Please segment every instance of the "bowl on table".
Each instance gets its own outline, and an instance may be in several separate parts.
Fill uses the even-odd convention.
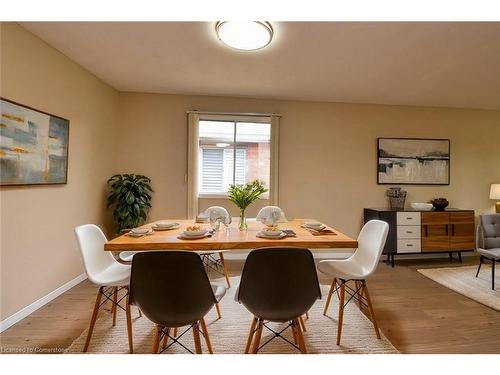
[[[204,235],[209,231],[206,229],[202,228],[198,226],[193,226],[191,227],[187,227],[182,233],[183,236],[188,237],[199,237]]]
[[[282,235],[283,232],[279,229],[275,227],[266,227],[260,232],[265,236],[271,237],[275,236],[278,237]]]
[[[414,202],[416,203],[411,203],[410,205],[412,209],[426,211],[431,210],[433,207],[432,203],[422,203]]]
[[[434,207],[436,211],[444,211],[447,206],[448,208],[449,203],[447,199],[445,198],[437,198],[433,200],[432,199],[432,204]]]

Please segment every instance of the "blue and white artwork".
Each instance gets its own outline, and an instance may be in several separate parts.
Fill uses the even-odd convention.
[[[424,139],[402,138],[378,138],[378,184],[406,184],[449,185],[450,158],[450,142],[446,139]]]
[[[1,120],[0,125],[0,185],[7,185],[60,184],[67,183],[69,127],[69,120],[35,110],[1,98],[0,105]]]

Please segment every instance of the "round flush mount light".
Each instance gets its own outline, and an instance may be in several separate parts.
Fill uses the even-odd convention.
[[[260,49],[268,45],[272,40],[274,32],[270,22],[250,21],[218,21],[215,27],[216,33],[219,39],[228,46],[240,50],[247,50],[247,51]]]

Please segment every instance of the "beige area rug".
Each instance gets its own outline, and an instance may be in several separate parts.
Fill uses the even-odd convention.
[[[328,290],[326,286],[322,286],[323,299],[318,301],[309,312],[309,319],[305,321],[307,332],[304,333],[305,342],[309,353],[353,353],[357,354],[394,353],[399,353],[386,338],[377,339],[371,322],[358,308],[354,303],[349,303],[344,314],[344,321],[341,346],[336,345],[338,298],[332,298],[328,317],[321,315]],[[240,278],[231,278],[231,288],[220,303],[222,318],[218,320],[214,307],[205,318],[213,349],[214,354],[243,354],[251,320],[251,316],[243,306],[234,301],[234,294]],[[128,353],[128,346],[125,315],[123,311],[119,310],[116,327],[112,327],[110,315],[100,319],[96,324],[89,349],[89,353]],[[132,307],[134,349],[135,353],[150,353],[153,338],[154,326],[146,317],[139,318],[136,307]],[[299,353],[296,349],[282,339],[278,337],[261,349],[258,353]],[[66,353],[81,353],[87,333],[87,329],[67,348]],[[188,331],[180,340],[187,347],[194,351],[192,332]],[[176,344],[167,349],[164,353],[187,353],[183,348]],[[272,333],[264,328],[261,344],[272,337]],[[289,328],[284,334],[292,342],[291,330]],[[202,343],[203,353],[208,353],[206,346],[202,336]],[[272,329],[277,329],[285,325],[271,324]]]
[[[495,279],[495,292],[491,288],[491,265],[483,264],[479,275],[476,279],[477,266],[469,266],[441,268],[418,269],[418,272],[438,283],[473,300],[496,310],[500,311],[500,277],[497,272]]]

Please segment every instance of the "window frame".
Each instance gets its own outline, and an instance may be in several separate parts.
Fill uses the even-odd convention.
[[[199,121],[206,121],[248,122],[253,123],[265,123],[270,124],[271,129],[270,142],[270,174],[269,191],[261,198],[269,200],[270,204],[274,205],[278,205],[278,188],[279,142],[279,128],[281,115],[277,114],[261,114],[255,113],[249,114],[208,112],[188,111],[188,168],[186,176],[187,188],[187,218],[194,218],[198,213],[199,199],[228,199],[226,194],[200,193],[201,181],[199,174]]]

